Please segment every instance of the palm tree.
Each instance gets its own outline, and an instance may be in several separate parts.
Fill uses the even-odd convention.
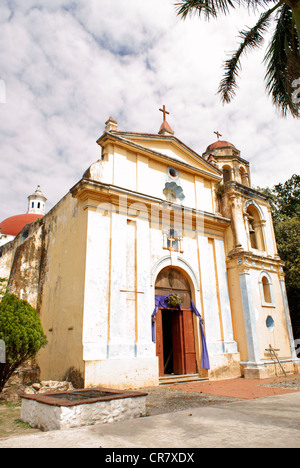
[[[255,12],[263,8],[259,19],[254,27],[240,31],[240,44],[229,60],[225,61],[224,68],[224,76],[220,84],[218,92],[221,96],[222,103],[229,103],[236,94],[237,80],[241,67],[241,58],[248,51],[261,47],[264,42],[264,36],[271,26],[275,23],[275,29],[265,55],[265,63],[267,68],[266,79],[267,94],[271,95],[273,103],[285,117],[289,111],[295,119],[300,117],[300,7],[300,0],[182,0],[177,6],[179,15],[184,19],[190,14],[195,13],[208,19],[215,18],[220,14],[228,14],[230,10],[242,5]]]

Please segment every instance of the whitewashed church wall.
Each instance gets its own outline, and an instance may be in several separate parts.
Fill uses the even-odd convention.
[[[137,329],[136,329],[138,317],[137,316],[138,312],[137,307],[137,223],[135,220],[127,219],[126,232],[125,236],[126,244],[125,249],[126,247],[126,276],[125,289],[121,291],[121,294],[125,296],[126,304],[126,308],[124,312],[125,317],[124,330],[126,338],[130,343],[136,343],[137,339]],[[135,349],[134,354],[135,356]]]
[[[99,179],[96,176],[96,180],[98,180],[104,183],[111,184],[113,184],[114,172],[113,174],[114,166],[114,155],[111,153],[105,153],[107,154],[103,154],[103,160],[101,161],[102,173]]]
[[[229,294],[227,272],[226,264],[224,243],[223,239],[214,239],[215,248],[216,264],[216,270],[218,282],[218,286],[220,299],[220,306],[222,318],[222,322],[224,345],[224,352],[231,353],[237,352],[237,345],[234,340],[232,318],[230,301]]]
[[[137,158],[136,154],[117,148],[119,149],[115,149],[114,158],[114,179],[113,184],[119,187],[123,187],[127,189],[132,191],[136,191],[137,187]]]
[[[190,156],[186,156],[183,152],[174,146],[170,146],[169,142],[160,141],[156,141],[150,140],[151,141],[143,140],[143,146],[178,160],[184,162],[190,163],[191,161]]]
[[[148,158],[141,155],[137,155],[137,192],[142,193],[143,191],[147,193],[151,188],[151,182],[147,179],[149,179],[148,174],[149,160]]]
[[[145,173],[146,179],[142,179],[141,183],[142,193],[161,199],[164,199],[163,191],[165,187],[166,181],[166,174],[167,166],[163,164],[159,163],[155,161],[149,160],[148,165],[148,169]]]
[[[137,222],[137,286],[137,309],[138,313],[137,320],[137,345],[136,353],[137,357],[148,356],[155,356],[155,346],[152,342],[152,331],[151,318],[154,302],[153,292],[151,286],[150,243],[150,236],[149,221],[140,219]]]
[[[84,360],[95,359],[106,359],[107,351],[108,327],[109,289],[110,247],[110,234],[111,218],[109,213],[100,211],[88,211],[88,228],[86,258],[86,274],[84,300],[83,330]]]
[[[214,257],[213,247],[212,243],[210,243],[208,238],[200,235],[198,237],[200,260],[201,273],[204,314],[205,326],[207,345],[208,343],[208,350],[213,353],[218,351],[217,346],[222,340],[222,336],[220,323],[219,310],[216,276]]]
[[[287,328],[284,311],[284,304],[279,282],[279,278],[278,273],[265,269],[250,269],[249,272],[251,284],[251,290],[253,309],[254,307],[253,316],[255,318],[259,345],[258,354],[261,360],[270,359],[271,356],[265,351],[271,344],[274,349],[279,349],[278,354],[282,359],[291,355],[291,350]],[[272,304],[265,304],[263,298],[263,292],[260,283],[262,273],[266,274],[271,282],[270,289],[271,287]],[[274,326],[267,325],[269,321],[270,316],[274,322]]]
[[[212,194],[211,187],[210,183],[201,178],[197,177],[195,179],[196,202],[196,209],[204,211],[211,213],[213,213],[213,209]]]
[[[99,216],[99,212],[90,212],[89,217],[85,306],[84,345],[85,375],[86,385],[112,385],[116,388],[135,387],[146,385],[158,385],[158,367],[155,346],[152,342],[152,333],[151,316],[154,306],[150,284],[150,239],[149,220],[142,218],[133,219],[125,214],[111,213],[108,217]],[[108,291],[108,301],[104,303],[102,307],[94,307],[100,292]],[[96,245],[99,241],[99,233],[102,246]]]
[[[172,163],[165,164],[120,148],[115,146],[113,158],[111,155],[105,157],[109,161],[109,165],[113,167],[113,176],[112,183],[116,186],[124,188],[131,191],[135,191],[160,199],[165,199],[164,191],[166,184],[170,180],[167,175],[167,171],[168,167],[172,166]],[[183,200],[178,199],[176,203],[181,203],[185,206],[213,213],[214,209],[212,199],[211,183],[199,177],[195,177],[184,170],[179,169],[179,178],[177,181],[178,185],[182,188],[184,196]]]
[[[150,291],[150,257],[149,222],[144,219],[133,220],[124,215],[114,213],[106,217],[97,212],[89,212],[87,255],[84,334],[85,359],[89,360],[93,359],[120,358],[125,356],[133,358],[139,355],[153,355],[153,348],[151,342],[151,310],[153,303]]]
[[[134,355],[134,343],[126,338],[127,325],[126,320],[126,295],[119,292],[126,291],[126,246],[127,224],[127,217],[112,212],[111,231],[111,243],[110,290],[110,304],[109,319],[110,323],[109,338],[109,344],[108,357],[113,358],[121,357],[123,355]]]
[[[226,267],[224,243],[224,239],[210,238],[199,234],[198,239],[199,248],[203,304],[204,309],[203,314],[205,322],[206,337],[208,345],[208,349],[211,354],[233,353],[237,353],[237,345],[234,339],[231,306],[230,302]]]

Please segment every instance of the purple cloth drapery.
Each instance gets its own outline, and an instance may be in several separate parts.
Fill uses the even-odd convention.
[[[192,311],[199,319],[200,329],[200,333],[202,345],[202,350],[201,367],[208,370],[210,369],[210,365],[207,347],[205,335],[202,322],[200,313],[197,309],[192,300],[191,301],[191,307]],[[156,342],[155,337],[155,324],[153,319],[157,313],[159,308],[169,308],[168,303],[168,295],[155,295],[155,307],[152,316],[152,340],[154,344]]]
[[[209,370],[210,368],[210,364],[207,347],[205,335],[203,327],[201,314],[199,312],[195,306],[192,300],[191,301],[191,308],[194,314],[199,317],[200,331],[201,340],[202,344],[202,349],[201,368]]]

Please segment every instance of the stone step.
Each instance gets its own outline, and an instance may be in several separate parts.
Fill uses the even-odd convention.
[[[176,375],[172,374],[170,375],[166,375],[159,378],[159,384],[162,385],[180,383],[184,383],[200,381],[205,381],[209,380],[208,378],[200,376],[200,374],[194,374]]]

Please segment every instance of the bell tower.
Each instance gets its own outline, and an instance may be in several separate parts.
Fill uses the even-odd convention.
[[[31,195],[28,198],[29,201],[27,214],[39,214],[43,216],[45,215],[45,206],[47,199],[43,194],[40,188],[40,186],[38,186],[36,191]]]
[[[223,183],[232,182],[237,182],[249,188],[251,184],[249,162],[241,158],[240,151],[231,143],[217,139],[219,140],[209,146],[203,156],[208,162],[214,162],[223,173]],[[218,137],[223,136],[219,132],[215,132]]]

